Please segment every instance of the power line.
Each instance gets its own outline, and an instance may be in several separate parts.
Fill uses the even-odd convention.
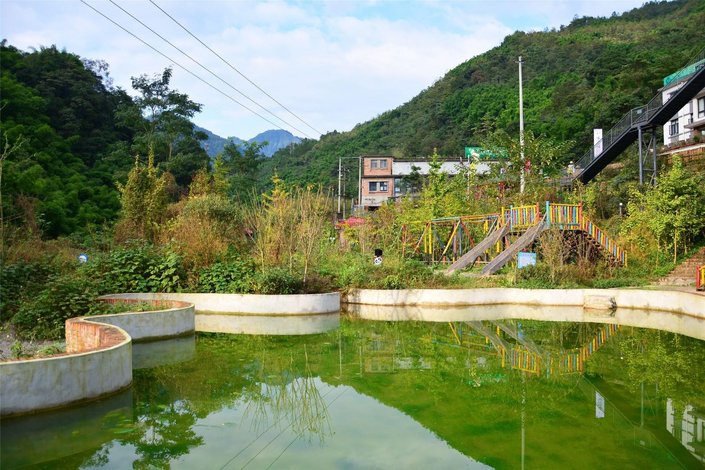
[[[157,49],[153,46],[112,19],[86,2],[85,0],[79,0],[84,4],[100,15],[148,47],[197,79],[216,91],[242,107],[281,130],[285,130],[280,126],[239,101],[221,90],[205,80]]]
[[[254,100],[238,89],[233,86],[225,80],[195,59],[187,53],[164,37],[118,4],[113,0],[109,1],[126,14],[178,51],[226,85],[257,106],[267,113],[278,119],[294,130],[310,138],[311,136],[275,114]]]
[[[152,0],[149,0],[152,4],[190,35],[232,69],[251,84],[264,94],[305,125],[320,135],[324,134],[319,131],[280,102],[273,97],[229,62],[206,44],[188,29],[172,16],[164,10]]]

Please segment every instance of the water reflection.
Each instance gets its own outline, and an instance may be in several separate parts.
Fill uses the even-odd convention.
[[[112,421],[104,419],[111,411],[94,408],[93,417],[67,409],[58,419],[46,415],[2,422],[2,469],[34,464],[63,468],[166,468],[229,468],[254,467],[327,468],[332,467],[427,468],[489,467],[504,468],[594,467],[599,468],[675,468],[700,466],[703,458],[703,424],[705,369],[705,342],[693,338],[662,331],[594,321],[560,322],[509,319],[494,310],[486,318],[462,316],[436,321],[366,321],[352,317],[341,318],[339,330],[313,336],[286,337],[200,334],[195,337],[195,353],[177,364],[167,360],[153,367],[137,370],[129,407]],[[42,459],[29,460],[21,456],[36,448],[38,442],[55,442],[42,447]],[[63,431],[96,427],[98,422],[105,429],[90,436]],[[153,352],[157,356],[170,356],[169,351]],[[432,313],[414,310],[424,318]],[[49,437],[41,431],[55,429]]]

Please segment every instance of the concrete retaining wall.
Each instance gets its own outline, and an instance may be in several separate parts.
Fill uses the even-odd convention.
[[[195,314],[194,305],[188,302],[168,300],[153,301],[155,307],[166,308],[162,310],[139,312],[128,312],[116,314],[102,315],[90,317],[94,321],[117,326],[125,330],[135,342],[176,337],[195,333]],[[127,299],[114,299],[109,296],[100,299],[112,303],[135,303],[140,301]]]
[[[634,289],[552,289],[540,290],[508,288],[457,289],[455,290],[439,289],[379,290],[369,290],[357,289],[348,293],[342,302],[352,304],[391,306],[456,306],[497,305],[505,304],[537,306],[570,306],[583,308],[598,304],[594,299],[601,298],[612,300],[618,309],[636,309],[669,312],[705,318],[705,296],[699,294],[679,291],[642,290]]]
[[[110,394],[125,388],[132,382],[132,340],[143,340],[181,336],[195,332],[195,314],[193,305],[185,302],[164,301],[156,307],[171,306],[168,310],[145,312],[133,312],[69,319],[66,323],[66,354],[52,357],[0,363],[0,416],[7,416],[60,407]]]
[[[0,417],[59,407],[113,393],[126,387],[132,382],[132,349],[129,334],[120,328],[82,319],[72,319],[67,322],[67,350],[76,353],[46,358],[0,363]],[[83,348],[92,350],[87,352],[81,352]]]
[[[242,294],[183,293],[136,293],[116,294],[102,297],[106,299],[125,299],[141,301],[158,300],[173,300],[193,303],[197,312],[224,313],[232,313],[254,315],[306,315],[338,312],[340,308],[340,294],[335,292],[322,294],[268,295]]]

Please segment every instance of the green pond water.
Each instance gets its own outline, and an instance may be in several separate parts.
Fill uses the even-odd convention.
[[[282,337],[210,334],[134,346],[134,384],[129,390],[103,400],[65,410],[0,421],[1,468],[103,468],[108,469],[149,468],[226,469],[245,468],[341,469],[372,468],[590,468],[641,469],[702,468],[705,457],[705,340],[656,330],[603,324],[506,320],[437,323],[368,321],[342,316],[339,329],[324,334]]]

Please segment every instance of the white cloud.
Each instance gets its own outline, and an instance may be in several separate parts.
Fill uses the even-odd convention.
[[[637,5],[636,1],[524,2],[512,1],[486,2],[474,1],[386,2],[330,1],[322,3],[273,1],[201,2],[154,0],[250,78],[288,107],[323,131],[348,129],[410,99],[456,65],[499,44],[504,36],[517,29],[515,24],[523,14],[533,24],[557,25],[570,22],[574,14],[608,15],[613,8],[628,9]],[[11,44],[23,49],[54,44],[85,57],[108,60],[116,84],[129,90],[131,76],[160,73],[170,63],[77,1],[3,0],[0,4],[2,34]],[[248,112],[175,66],[172,86],[204,105],[204,111],[195,121],[220,135],[237,135],[245,139],[273,126]],[[132,1],[115,1],[238,88],[272,111],[281,111],[280,107],[264,96],[235,72],[212,55],[146,0]],[[182,56],[104,0],[86,0],[182,64],[242,102],[246,100]],[[285,112],[282,117],[300,129],[313,133]]]

